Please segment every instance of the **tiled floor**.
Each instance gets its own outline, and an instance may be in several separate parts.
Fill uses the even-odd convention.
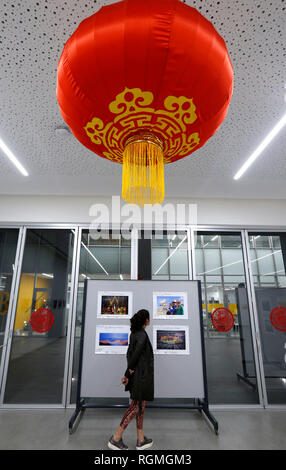
[[[146,409],[144,431],[147,436],[153,438],[155,444],[153,448],[158,450],[233,449],[286,449],[286,410],[250,410],[212,411],[219,423],[219,436],[215,435],[206,422],[196,410],[188,411],[184,410]],[[1,409],[0,414],[0,449],[81,449],[98,450],[107,449],[106,444],[108,439],[118,425],[124,410],[117,409],[90,409],[86,410],[75,433],[70,435],[68,431],[68,421],[74,410],[13,410]],[[129,425],[124,435],[124,439],[130,449],[134,449],[136,441],[135,421]]]

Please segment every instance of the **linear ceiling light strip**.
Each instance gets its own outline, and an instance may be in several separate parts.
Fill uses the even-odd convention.
[[[16,167],[21,173],[24,176],[29,176],[27,171],[7,146],[1,138],[0,139],[0,147],[9,159]]]
[[[237,173],[235,174],[234,179],[237,180],[242,176],[245,172],[259,156],[275,137],[285,125],[286,123],[286,112],[276,125],[272,130],[266,137],[258,147],[246,161]]]

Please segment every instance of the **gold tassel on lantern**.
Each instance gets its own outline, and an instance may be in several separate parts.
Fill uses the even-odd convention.
[[[161,203],[164,199],[165,190],[164,185],[163,145],[159,138],[148,132],[140,132],[130,137],[126,142],[123,157],[122,190],[122,197],[125,201],[139,205]]]

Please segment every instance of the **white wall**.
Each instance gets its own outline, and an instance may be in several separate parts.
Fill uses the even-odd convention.
[[[111,198],[107,197],[79,197],[57,196],[3,196],[0,196],[0,222],[19,222],[27,223],[32,222],[77,223],[89,223],[95,217],[89,214],[90,207],[95,204],[105,204],[111,215]],[[163,203],[182,204],[197,204],[197,208],[198,224],[217,225],[235,225],[239,227],[250,226],[277,226],[286,227],[286,200],[218,199],[166,199]],[[125,201],[121,200],[121,209]],[[115,210],[117,216],[119,211]]]

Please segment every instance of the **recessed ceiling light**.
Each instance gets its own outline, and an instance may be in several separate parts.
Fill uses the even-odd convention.
[[[68,126],[64,126],[65,125],[61,126],[57,126],[55,129],[55,134],[59,136],[63,136],[71,134],[71,132]]]
[[[285,113],[278,123],[275,126],[258,147],[246,161],[237,173],[235,174],[234,179],[237,180],[241,177],[250,166],[258,157],[274,138],[285,125],[286,123],[286,113]]]
[[[12,152],[7,146],[1,138],[0,139],[0,147],[9,159],[24,176],[28,176],[28,172],[26,170]]]

